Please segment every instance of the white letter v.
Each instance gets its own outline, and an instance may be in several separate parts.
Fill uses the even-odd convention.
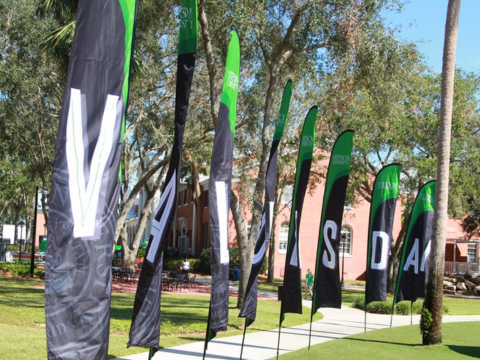
[[[101,184],[101,179],[107,162],[113,149],[112,148],[116,117],[116,109],[119,97],[108,94],[103,115],[100,132],[91,162],[89,178],[87,186],[84,171],[84,165],[85,149],[83,137],[83,126],[81,96],[80,90],[71,88],[70,106],[67,121],[66,152],[69,175],[69,189],[72,211],[74,222],[74,237],[85,237],[94,236],[95,228],[95,221]]]

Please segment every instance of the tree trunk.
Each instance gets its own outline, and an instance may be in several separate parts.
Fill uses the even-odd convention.
[[[192,160],[192,167],[193,189],[193,196],[194,200],[195,212],[196,217],[192,220],[196,222],[195,230],[195,234],[196,244],[198,244],[199,253],[195,255],[198,257],[201,253],[202,249],[200,245],[202,236],[202,208],[203,210],[201,199],[201,193],[202,193],[200,184],[199,179],[199,175],[198,166],[195,160]],[[174,227],[175,230],[175,224]]]
[[[231,195],[230,208],[232,212],[236,230],[237,230],[237,240],[240,256],[240,270],[239,289],[237,303],[237,308],[241,309],[244,302],[248,280],[250,275],[254,247],[255,243],[247,241],[247,235],[241,207],[239,203],[238,198],[232,190]]]
[[[270,239],[268,259],[268,267],[267,282],[272,283],[274,282],[274,264],[276,244],[276,235],[278,208],[278,204],[280,200],[280,197],[276,197],[276,200],[274,206],[274,213],[272,221],[271,239]]]
[[[124,267],[134,270],[135,266],[135,261],[137,252],[142,239],[144,231],[152,213],[152,204],[154,200],[156,192],[161,186],[164,174],[166,168],[164,167],[158,176],[152,188],[148,193],[148,197],[141,212],[139,221],[133,243],[129,247],[128,245],[126,236],[121,236],[122,246],[124,250],[123,257]],[[122,230],[122,232],[125,231],[125,225]]]
[[[449,168],[450,156],[451,124],[453,104],[456,48],[459,15],[461,0],[449,0],[448,6],[443,57],[442,78],[442,86],[441,91],[442,95],[440,115],[440,129],[438,147],[437,180],[432,242],[429,273],[429,278],[421,322],[422,339],[424,345],[438,344],[442,342],[443,283],[448,202]]]

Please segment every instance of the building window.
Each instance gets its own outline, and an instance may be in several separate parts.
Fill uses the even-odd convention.
[[[281,224],[279,238],[279,245],[278,243],[279,254],[286,254],[287,250],[288,240],[289,226],[288,222],[285,222]]]
[[[290,204],[292,200],[293,196],[293,185],[287,185],[283,190],[283,191],[281,199],[281,204],[284,205]]]
[[[347,225],[343,225],[341,231],[341,239],[339,249],[339,256],[347,255],[351,256],[352,254],[352,228]]]
[[[190,191],[191,190],[187,189],[184,192],[184,199],[183,204],[186,205],[187,205],[189,201]]]
[[[468,263],[475,263],[476,261],[476,243],[468,243],[468,247],[467,260]]]

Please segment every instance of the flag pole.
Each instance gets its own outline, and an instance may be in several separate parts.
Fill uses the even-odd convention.
[[[240,357],[239,359],[241,360],[242,359],[244,343],[246,333],[247,325],[248,327],[247,322],[247,318],[245,318],[245,322],[243,335],[241,348]]]
[[[151,360],[156,352],[154,348],[152,347],[150,347],[149,350],[149,355],[148,360]]]
[[[413,301],[411,301],[411,325],[413,325]]]
[[[393,303],[392,308],[392,312],[390,324],[390,329],[392,328],[393,318],[393,317],[395,313],[396,307],[395,303]]]
[[[206,352],[208,348],[209,336],[211,323],[210,325],[210,318],[211,306],[211,302],[209,306],[209,311],[207,323],[207,328],[205,338],[204,350],[203,355],[203,360],[205,360]]]
[[[278,360],[279,356],[279,351],[280,341],[281,333],[282,323],[280,320],[279,328],[279,332],[277,346],[277,354],[276,359]]]
[[[367,312],[366,305],[365,303],[364,316],[364,334],[366,334],[366,330],[367,318]]]
[[[311,314],[310,324],[309,335],[308,350],[310,350],[311,343],[311,339],[312,327],[313,316]]]

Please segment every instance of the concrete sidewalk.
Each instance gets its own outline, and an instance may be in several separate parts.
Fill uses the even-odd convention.
[[[312,332],[311,345],[314,345],[364,332],[364,312],[343,305],[341,309],[323,308],[319,310],[324,314],[324,319],[312,323]],[[245,340],[242,359],[263,360],[275,357],[277,353],[278,329],[268,331],[247,333]],[[221,359],[230,360],[239,359],[241,349],[242,335],[213,339],[208,345],[206,359]],[[282,328],[280,346],[280,355],[307,347],[310,323],[288,328]],[[153,358],[155,360],[167,359],[172,360],[198,359],[203,357],[204,342],[198,342],[164,349],[157,352]],[[367,314],[367,331],[390,327],[391,315]],[[480,315],[476,316],[443,316],[443,322],[480,321]],[[396,315],[393,319],[393,327],[410,325],[411,317]],[[148,360],[148,352],[130,355],[115,360]],[[413,320],[413,325],[418,327],[420,315],[414,315]],[[303,300],[303,305],[311,307],[311,300]],[[285,316],[295,316],[295,314],[288,314]]]

